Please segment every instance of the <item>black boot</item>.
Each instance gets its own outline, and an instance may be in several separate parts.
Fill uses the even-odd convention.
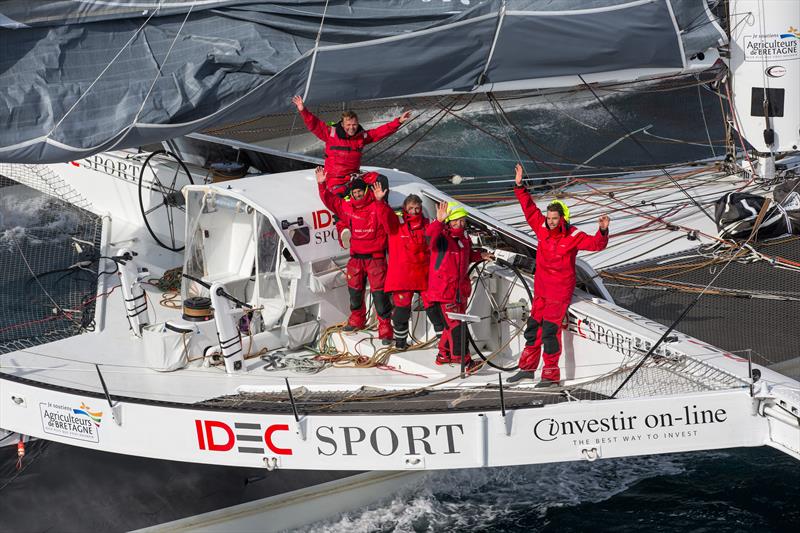
[[[394,341],[396,349],[401,350],[405,350],[409,347],[408,346],[407,338],[398,338],[396,337]]]
[[[518,383],[524,380],[533,380],[535,377],[535,371],[520,370],[517,373],[506,380],[507,383]]]

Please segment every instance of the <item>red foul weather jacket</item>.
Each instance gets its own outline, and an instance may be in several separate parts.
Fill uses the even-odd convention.
[[[339,189],[349,181],[351,173],[358,172],[361,162],[362,152],[365,145],[378,141],[393,134],[399,129],[400,123],[398,119],[369,130],[365,130],[359,126],[357,133],[352,136],[347,136],[340,123],[330,126],[326,124],[305,108],[300,112],[308,130],[325,143],[325,170],[328,176],[326,182],[328,189]]]
[[[536,206],[526,187],[515,187],[514,191],[522,207],[526,220],[537,236],[538,243],[536,255],[536,266],[534,280],[534,296],[566,302],[571,301],[576,282],[576,259],[578,251],[599,251],[606,248],[608,241],[608,232],[598,231],[595,235],[591,236],[564,222],[553,231],[546,226],[546,218]]]
[[[426,233],[430,222],[423,215],[401,222],[393,212],[388,221],[389,233],[389,257],[386,281],[384,288],[386,292],[401,291],[425,291],[428,286],[428,272],[430,257],[430,250]]]
[[[351,232],[350,251],[351,255],[358,255],[369,254],[375,257],[384,257],[387,249],[388,221],[389,216],[395,216],[390,207],[383,201],[376,201],[370,190],[361,200],[354,200],[346,201],[330,191],[324,184],[319,184],[319,195],[326,207],[334,213]]]
[[[481,250],[472,248],[470,239],[464,234],[456,236],[441,222],[436,220],[430,223],[426,232],[430,240],[430,251],[431,251],[427,297],[430,302],[437,302],[450,303],[458,301],[465,305],[469,298],[471,291],[471,286],[467,273],[471,263],[481,260]]]

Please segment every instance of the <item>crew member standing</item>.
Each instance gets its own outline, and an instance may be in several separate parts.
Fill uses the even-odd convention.
[[[479,249],[473,249],[470,240],[465,231],[467,213],[465,209],[454,202],[441,202],[437,207],[437,219],[428,226],[427,233],[430,239],[430,247],[431,251],[427,297],[432,306],[438,307],[445,326],[439,343],[436,363],[440,365],[455,363],[460,364],[465,357],[467,371],[471,370],[478,364],[471,359],[466,346],[462,341],[462,323],[449,317],[446,313],[465,313],[471,290],[471,286],[468,274],[469,265],[473,262],[492,259],[492,255]]]
[[[324,167],[327,174],[327,188],[334,194],[344,198],[349,192],[348,185],[351,179],[351,174],[359,172],[364,145],[379,141],[395,133],[403,123],[411,117],[411,111],[406,111],[390,122],[369,130],[364,130],[359,123],[358,117],[355,112],[349,110],[342,113],[340,121],[332,125],[327,125],[306,108],[302,97],[294,96],[292,101],[301,115],[308,130],[325,143],[325,160]],[[342,234],[347,226],[337,220],[337,225],[344,248],[348,247],[349,236]]]
[[[366,324],[366,312],[364,304],[364,295],[367,279],[369,283],[378,318],[378,327],[379,337],[387,344],[391,343],[393,335],[391,323],[391,305],[384,289],[386,274],[387,229],[388,217],[394,215],[389,206],[382,200],[386,193],[378,181],[371,191],[363,180],[355,179],[351,184],[350,200],[346,201],[330,191],[326,186],[326,172],[321,166],[315,170],[320,197],[327,208],[332,211],[351,232],[350,258],[346,270],[351,312],[345,331],[352,331],[364,328]]]
[[[516,185],[514,190],[528,223],[537,237],[536,263],[534,279],[534,295],[531,312],[524,335],[526,344],[519,361],[519,372],[506,381],[512,383],[534,378],[543,349],[543,364],[541,386],[555,385],[560,381],[559,358],[562,350],[561,339],[561,328],[576,285],[576,258],[578,251],[599,251],[604,249],[608,242],[609,217],[605,215],[599,216],[599,229],[593,237],[570,225],[568,208],[563,202],[556,200],[548,205],[546,215],[543,215],[522,183],[524,169],[517,163],[515,179]]]
[[[409,346],[407,341],[413,294],[418,292],[437,333],[443,331],[444,325],[440,319],[440,313],[431,313],[431,308],[425,292],[428,285],[428,273],[430,258],[430,250],[426,233],[429,223],[428,219],[422,214],[422,200],[417,194],[409,194],[403,202],[402,221],[393,213],[388,222],[389,232],[389,256],[385,291],[392,294],[393,310],[392,320],[393,324],[395,347],[403,351]]]

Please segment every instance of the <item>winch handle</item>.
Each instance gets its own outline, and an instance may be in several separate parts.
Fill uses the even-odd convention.
[[[217,293],[242,307],[248,308],[252,307],[250,305],[242,301],[220,288]],[[204,287],[210,290],[212,285],[194,276],[183,273],[182,272],[182,276],[193,281],[198,283]]]
[[[186,278],[199,284],[208,289],[210,289],[212,285],[208,283],[199,278],[196,277],[185,273],[181,273],[182,277]]]

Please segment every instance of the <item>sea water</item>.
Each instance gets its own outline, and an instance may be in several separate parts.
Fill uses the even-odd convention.
[[[430,474],[415,486],[369,508],[346,513],[332,520],[311,525],[304,530],[310,533],[328,533],[348,531],[407,532],[494,531],[523,532],[655,531],[680,532],[796,531],[800,520],[800,486],[800,463],[782,453],[766,448],[756,448],[630,458],[584,462],[439,472]]]

